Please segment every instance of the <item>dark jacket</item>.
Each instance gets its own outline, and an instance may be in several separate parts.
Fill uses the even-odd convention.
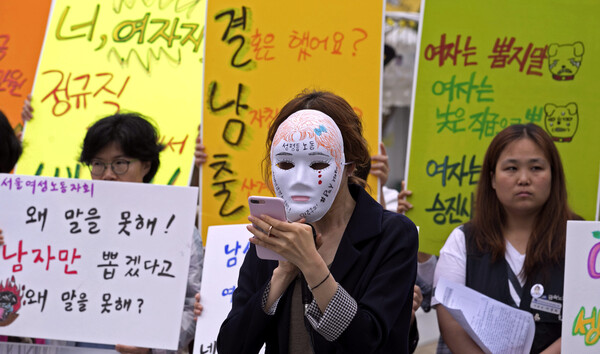
[[[541,284],[544,288],[544,293],[539,299],[544,302],[549,301],[553,303],[562,305],[564,273],[564,260],[558,264],[553,265],[531,279],[527,279],[521,295],[520,309],[531,313],[535,321],[535,334],[531,353],[539,353],[561,337],[562,311],[555,313],[533,309],[530,306],[532,302],[531,289],[535,284]],[[504,257],[494,262],[491,259],[491,253],[478,251],[474,243],[470,223],[463,226],[467,251],[466,286],[503,303],[516,307],[509,290],[508,283],[507,263]]]
[[[315,353],[407,353],[414,282],[416,275],[418,240],[416,227],[409,219],[402,215],[386,211],[359,186],[351,185],[349,190],[356,201],[356,206],[342,238],[330,270],[334,278],[358,303],[357,313],[345,331],[334,342],[329,342],[309,327]],[[220,329],[217,344],[219,353],[257,353],[263,344],[267,343],[266,353],[287,353],[289,345],[290,300],[293,286],[289,287],[282,297],[273,316],[266,315],[261,307],[262,297],[277,262],[258,259],[253,244],[246,256],[241,269],[237,287],[233,295],[233,307]]]

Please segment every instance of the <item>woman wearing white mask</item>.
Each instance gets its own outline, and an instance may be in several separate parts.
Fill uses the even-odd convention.
[[[341,352],[364,353],[407,353],[414,280],[416,274],[417,232],[413,223],[402,215],[384,210],[364,189],[364,181],[352,175],[355,169],[368,167],[370,159],[360,120],[349,104],[339,96],[325,92],[309,92],[300,95],[285,105],[268,131],[265,179],[272,178],[275,193],[285,201],[288,223],[265,216],[248,218],[257,227],[247,226],[255,237],[241,269],[231,311],[221,327],[218,339],[218,353],[256,353],[266,343],[268,353],[326,353]],[[284,257],[287,261],[268,261],[257,258],[255,245],[265,247]]]

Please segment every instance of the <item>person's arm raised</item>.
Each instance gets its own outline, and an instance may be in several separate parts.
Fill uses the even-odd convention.
[[[371,158],[371,163],[370,174],[374,176],[379,179],[380,185],[380,203],[385,209],[386,205],[383,192],[383,187],[387,182],[389,175],[389,158],[387,154],[385,146],[381,142],[380,144],[381,154],[373,155]]]
[[[24,104],[22,108],[21,117],[24,123],[25,122],[30,121],[33,117],[33,108],[31,104],[31,100],[32,98],[31,94],[29,94],[24,102]]]
[[[201,136],[200,137],[201,126],[199,126],[198,129],[198,135],[196,141],[195,149],[194,154],[195,159],[194,162],[196,167],[199,167],[206,162],[208,156],[205,151],[205,147],[202,143]]]
[[[413,208],[413,205],[407,201],[407,197],[411,195],[412,195],[412,191],[406,189],[405,184],[406,186],[406,181],[402,181],[401,186],[402,190],[401,191],[398,195],[398,202],[397,213],[403,214],[410,209]]]

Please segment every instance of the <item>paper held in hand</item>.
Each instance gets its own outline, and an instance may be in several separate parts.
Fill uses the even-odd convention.
[[[509,306],[462,285],[440,278],[435,291],[435,297],[450,313],[454,318],[485,353],[528,353],[531,348],[535,331],[535,324],[531,313]]]

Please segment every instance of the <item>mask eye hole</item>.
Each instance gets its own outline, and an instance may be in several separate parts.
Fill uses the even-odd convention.
[[[323,162],[315,162],[310,165],[310,167],[314,170],[322,170],[328,167],[329,167],[329,163]]]
[[[277,167],[283,170],[288,170],[294,167],[294,164],[290,162],[284,161],[283,161],[276,164]]]

